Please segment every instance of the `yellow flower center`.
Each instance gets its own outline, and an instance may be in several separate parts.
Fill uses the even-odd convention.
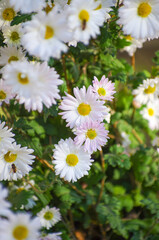
[[[79,161],[77,156],[74,154],[69,154],[68,156],[67,154],[66,162],[68,165],[72,167],[72,166],[76,166],[76,165],[78,162]]]
[[[10,37],[11,41],[15,42],[19,40],[20,38],[19,33],[14,31],[14,32],[11,33]]]
[[[53,37],[54,35],[54,29],[51,27],[50,26],[46,26],[45,35],[45,39],[49,39]]]
[[[148,88],[143,91],[147,94],[151,94],[154,93],[156,89],[156,85],[153,86],[155,87],[148,86]]]
[[[84,10],[81,10],[79,14],[79,19],[82,21],[86,21],[86,23],[89,19],[89,15],[88,11]]]
[[[97,134],[95,130],[93,129],[89,129],[87,132],[86,137],[87,137],[92,140],[97,136]]]
[[[154,114],[154,110],[151,108],[148,109],[148,114],[151,116],[155,115]]]
[[[13,237],[17,240],[26,240],[29,234],[29,231],[27,227],[22,225],[18,225],[20,226],[16,226],[13,231]]]
[[[145,18],[150,14],[152,9],[150,5],[148,4],[150,3],[144,2],[140,3],[140,4],[137,11],[138,11],[138,15],[141,17]]]
[[[8,63],[10,63],[12,61],[18,61],[19,60],[18,57],[14,56],[12,56],[8,59]]]
[[[68,0],[67,4],[70,5],[71,1],[72,0]]]
[[[5,161],[9,163],[14,162],[16,160],[17,156],[17,154],[11,154],[9,150],[4,156]]]
[[[134,39],[130,36],[132,35],[128,35],[123,37],[128,41],[132,41]]]
[[[7,8],[3,11],[2,16],[5,21],[12,21],[15,15],[15,12],[13,8]]]
[[[53,213],[48,211],[48,212],[45,213],[43,217],[47,220],[49,221],[52,220],[53,216],[54,216]]]
[[[95,10],[98,10],[102,8],[102,7],[101,3]]]
[[[52,10],[55,5],[52,3],[51,2],[51,7],[48,3],[46,6],[44,9],[44,10],[47,14]]]
[[[18,76],[18,81],[22,84],[24,85],[29,83],[29,80],[27,75],[23,73],[18,73],[18,74],[17,78]]]
[[[77,109],[79,114],[83,116],[89,115],[89,114],[91,110],[91,108],[89,104],[81,103],[78,107]]]
[[[99,88],[98,90],[98,94],[101,96],[105,96],[106,94],[106,90],[103,88]]]
[[[0,100],[2,100],[6,99],[6,95],[7,96],[5,92],[2,90],[0,90]]]

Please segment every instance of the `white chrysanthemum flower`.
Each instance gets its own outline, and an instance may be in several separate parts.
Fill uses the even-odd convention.
[[[49,208],[51,207],[47,206],[41,210],[37,215],[39,218],[42,226],[46,228],[46,229],[50,229],[53,226],[58,222],[61,220],[61,215],[59,209],[55,207]]]
[[[11,87],[6,84],[6,82],[1,79],[0,82],[0,107],[4,101],[6,103],[8,104],[10,101],[10,99],[13,99],[15,95],[15,94],[12,93],[12,91]]]
[[[7,25],[2,28],[2,30],[4,37],[4,42],[7,44],[18,46],[19,46],[21,42],[21,38],[22,34],[20,30],[20,23],[19,25],[9,26],[7,26]]]
[[[80,0],[82,1],[76,0],[72,0],[71,3],[70,7],[68,10],[68,23],[71,30],[73,34],[73,40],[80,41],[86,44],[88,44],[91,37],[95,38],[97,34],[100,34],[100,28],[103,24],[105,19],[105,13],[104,15],[103,11],[95,10],[99,5],[99,2],[95,2],[94,0]]]
[[[94,93],[96,93],[99,99],[104,100],[113,101],[111,100],[115,97],[113,97],[113,94],[117,92],[113,90],[115,89],[114,84],[115,83],[113,83],[107,78],[103,75],[100,81],[98,81],[97,77],[94,77],[92,90],[93,90]]]
[[[17,48],[16,46],[6,46],[4,47],[0,47],[0,65],[3,66],[11,62],[12,61],[24,61],[25,59],[25,55],[21,48]]]
[[[143,84],[140,84],[139,87],[132,92],[135,96],[134,100],[140,103],[141,104],[146,104],[150,101],[153,101],[158,97],[159,93],[159,78],[154,78],[156,79],[148,79],[143,81]]]
[[[8,190],[2,187],[1,183],[0,186],[0,216],[7,216],[11,213],[9,209],[11,205],[8,201],[4,200],[7,198],[8,194]]]
[[[74,132],[76,136],[74,140],[76,145],[81,146],[84,142],[84,149],[87,153],[87,150],[90,154],[98,150],[101,150],[101,147],[105,145],[107,141],[108,137],[108,132],[105,128],[103,123],[96,122],[89,120],[89,121],[82,124],[78,127],[76,128],[75,132]]]
[[[20,213],[16,214],[10,214],[9,219],[7,220],[1,220],[0,229],[0,239],[7,240],[33,240],[37,239],[39,235],[40,225],[39,219],[37,218],[32,219],[30,216],[30,214],[24,213]]]
[[[70,182],[70,181],[74,182],[76,181],[85,175],[88,175],[88,171],[89,171],[93,161],[91,158],[90,154],[84,151],[84,146],[78,147],[71,138],[69,138],[65,140],[61,139],[55,146],[53,157],[54,158],[53,163],[54,165],[55,163],[55,173],[56,175],[60,175],[60,177],[65,179],[65,180]]]
[[[159,1],[157,0],[134,0],[136,1],[128,0],[124,0],[124,4],[119,10],[119,19],[117,22],[118,24],[122,24],[123,28],[124,34],[129,35],[137,39],[145,39],[149,38],[153,39],[159,31],[159,23],[158,25],[159,19]]]
[[[71,95],[66,93],[66,95],[63,99],[59,108],[64,111],[58,114],[62,115],[62,118],[65,119],[68,124],[66,125],[72,128],[81,125],[81,123],[91,120],[96,121],[101,121],[103,120],[106,113],[107,108],[104,106],[104,102],[99,100],[97,100],[96,95],[92,92],[92,88],[90,86],[86,92],[86,89],[84,85],[83,88],[80,89],[77,87],[73,89],[75,97],[71,96]]]
[[[16,180],[21,178],[25,175],[29,173],[32,169],[32,167],[30,165],[35,161],[32,159],[36,158],[31,154],[35,151],[31,149],[27,149],[27,147],[21,147],[21,145],[16,145],[15,141],[8,149],[6,153],[1,155],[0,156],[0,180]]]
[[[58,233],[52,233],[45,236],[39,238],[38,240],[61,240],[63,239],[59,236],[63,233],[60,232],[56,232]]]
[[[10,4],[13,6],[16,11],[21,11],[23,13],[28,13],[37,12],[41,10],[42,10],[43,7],[45,7],[45,0],[26,0],[28,1],[24,0],[10,0]]]
[[[24,104],[25,107],[28,111],[33,110],[37,110],[41,112],[43,108],[44,103],[48,109],[52,104],[56,104],[56,99],[60,99],[58,85],[62,85],[63,81],[59,79],[59,76],[54,69],[49,67],[46,62],[42,63],[43,64],[37,63],[28,62],[26,61],[22,62],[16,61],[18,62],[12,62],[4,67],[3,76],[7,84],[12,87],[13,93],[17,94],[17,98],[20,104]]]
[[[159,104],[159,100],[158,99],[152,102],[149,102],[145,108],[141,111],[139,112],[142,114],[143,118],[147,119],[148,121],[149,128],[153,130],[156,129],[158,130],[159,128],[159,113],[158,108]]]
[[[5,25],[11,22],[16,15],[16,12],[14,8],[10,5],[10,1],[8,0],[1,0],[0,3],[0,25],[2,28],[2,25]]]
[[[68,48],[64,42],[68,42],[70,39],[70,33],[68,30],[66,18],[64,11],[62,14],[58,13],[53,9],[50,13],[47,14],[41,13],[34,16],[33,17],[31,21],[24,23],[24,27],[23,29],[24,33],[22,37],[22,43],[29,53],[36,56],[41,58],[43,60],[47,60],[51,57],[58,58],[60,58],[62,52],[66,52]]]
[[[124,36],[124,37],[127,41],[131,43],[131,45],[127,46],[126,46],[122,49],[121,50],[121,51],[125,51],[130,55],[128,56],[133,56],[137,49],[137,48],[141,48],[143,47],[143,43],[146,41],[142,39],[136,40],[138,39],[132,38],[129,34],[128,36]]]
[[[7,150],[12,144],[15,140],[13,137],[14,137],[14,134],[10,131],[13,129],[9,129],[7,128],[9,127],[5,126],[5,122],[1,122],[3,123],[0,123],[0,155],[5,153],[9,150]]]

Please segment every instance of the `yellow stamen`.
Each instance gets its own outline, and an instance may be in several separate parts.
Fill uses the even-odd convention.
[[[15,227],[13,231],[13,235],[14,239],[19,240],[26,240],[29,234],[28,228],[26,226],[20,225],[16,227]]]
[[[45,37],[45,39],[49,39],[53,37],[54,35],[54,29],[52,27],[48,26],[46,26]]]
[[[15,16],[15,12],[14,9],[10,8],[7,8],[3,11],[2,16],[5,21],[12,21]]]
[[[8,63],[10,63],[12,61],[18,61],[19,60],[18,57],[14,56],[12,56],[8,59]]]
[[[43,217],[47,220],[50,221],[53,217],[53,213],[48,211],[48,212],[45,213]]]
[[[155,115],[154,114],[154,110],[151,108],[148,109],[148,114],[151,116]]]
[[[148,86],[148,88],[143,91],[147,94],[151,94],[154,93],[156,89],[156,85],[153,86],[155,87]]]
[[[72,166],[76,166],[78,162],[79,161],[77,156],[74,154],[69,154],[68,156],[67,154],[66,162],[68,165],[72,167]]]
[[[79,114],[83,116],[89,115],[90,111],[91,113],[91,108],[89,104],[81,103],[78,107],[77,109]]]
[[[98,94],[101,96],[105,96],[106,94],[106,90],[103,88],[99,88],[98,90]]]
[[[86,21],[86,23],[89,19],[89,15],[88,11],[84,10],[81,10],[79,14],[79,19],[82,21]]]
[[[138,11],[138,14],[139,16],[144,18],[148,17],[148,16],[151,12],[152,9],[150,5],[148,4],[150,3],[144,2],[140,3],[140,4],[137,11]]]
[[[15,161],[17,157],[17,154],[11,154],[9,150],[4,156],[5,161],[10,163]]]
[[[0,92],[0,100],[2,100],[6,99],[6,95],[7,96],[5,92],[2,90]]]
[[[20,38],[19,33],[14,31],[14,32],[11,33],[10,39],[14,42],[18,41]]]
[[[18,76],[18,81],[22,84],[24,85],[29,83],[29,80],[27,75],[23,73],[18,73],[17,78]]]
[[[93,129],[89,129],[87,132],[86,137],[87,137],[92,140],[97,136],[97,134],[95,130]]]

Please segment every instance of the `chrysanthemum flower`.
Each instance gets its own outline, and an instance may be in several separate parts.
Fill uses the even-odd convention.
[[[16,145],[15,141],[11,146],[9,146],[7,151],[6,153],[1,155],[0,158],[0,180],[16,180],[21,178],[25,175],[29,173],[32,169],[32,167],[30,165],[35,161],[32,159],[36,158],[31,154],[35,151],[31,149],[27,149],[27,147],[21,147],[21,145]]]
[[[21,41],[21,36],[22,34],[20,30],[20,23],[19,25],[9,26],[7,26],[7,25],[2,28],[2,30],[4,37],[4,41],[7,45],[8,44],[16,46],[19,46]]]
[[[0,216],[8,216],[10,214],[10,210],[9,209],[11,205],[8,201],[4,200],[7,198],[8,194],[8,190],[2,187],[1,183],[0,185]]]
[[[95,38],[97,34],[101,33],[100,32],[100,28],[103,24],[105,19],[105,15],[103,11],[96,11],[95,9],[99,6],[99,2],[97,2],[93,0],[80,0],[82,1],[76,0],[72,0],[71,3],[70,8],[67,10],[69,11],[68,16],[68,23],[70,28],[73,33],[73,40],[80,41],[86,44],[88,44],[91,37]]]
[[[104,118],[105,113],[107,108],[103,105],[105,103],[102,101],[97,100],[96,96],[92,91],[92,90],[90,86],[86,92],[86,89],[84,85],[83,88],[80,89],[77,87],[73,89],[75,97],[71,96],[71,95],[66,93],[66,97],[63,97],[63,100],[60,105],[59,108],[64,111],[58,114],[62,115],[62,118],[66,120],[67,124],[70,128],[81,125],[82,122],[85,122],[90,120],[90,119],[94,121],[102,121]]]
[[[13,137],[14,137],[14,134],[10,131],[13,129],[9,129],[7,128],[9,127],[5,126],[5,122],[1,122],[3,123],[0,123],[0,155],[7,152],[7,150],[12,144],[15,140]]]
[[[63,239],[59,236],[63,233],[60,232],[56,232],[58,233],[52,233],[45,236],[39,238],[39,240],[61,240]]]
[[[45,0],[26,0],[28,1],[24,0],[10,0],[10,4],[13,6],[16,11],[21,11],[22,13],[26,13],[37,12],[41,10],[42,10],[42,9],[45,5]]]
[[[136,1],[128,0],[124,0],[124,4],[119,10],[119,17],[118,24],[122,24],[123,28],[124,34],[129,35],[137,39],[154,38],[159,31],[159,23],[158,25],[159,19],[159,1],[157,0],[134,0]]]
[[[104,123],[95,122],[90,120],[91,121],[86,122],[82,124],[78,127],[76,128],[75,133],[77,135],[74,140],[77,145],[80,146],[84,143],[84,149],[87,153],[87,150],[90,154],[94,152],[94,151],[101,150],[101,147],[105,145],[107,141],[108,137],[108,131],[105,129],[104,124]]]
[[[142,114],[143,118],[147,119],[148,121],[149,128],[153,130],[156,129],[158,130],[159,128],[159,113],[158,109],[159,105],[159,101],[158,99],[152,102],[149,102],[145,108],[141,111],[139,112]]]
[[[85,152],[83,146],[79,147],[77,146],[71,138],[69,138],[65,140],[61,139],[55,146],[53,157],[54,158],[53,163],[54,165],[55,163],[55,173],[56,175],[60,175],[60,177],[65,179],[65,180],[70,182],[70,181],[74,182],[76,181],[85,175],[88,175],[88,170],[90,170],[90,166],[91,166],[93,161],[94,160],[90,159],[90,154]]]
[[[140,84],[140,86],[132,92],[135,96],[134,100],[140,103],[141,104],[145,104],[149,102],[149,101],[153,101],[158,97],[159,93],[159,78],[154,78],[156,79],[148,79],[143,81],[143,84]]]
[[[96,93],[99,99],[104,100],[113,101],[111,100],[115,97],[113,97],[113,94],[117,92],[113,90],[115,89],[114,84],[115,83],[113,83],[107,78],[103,75],[100,81],[95,77],[94,77],[92,90],[93,90],[94,93]]]
[[[10,214],[9,219],[7,220],[1,220],[0,223],[0,239],[9,240],[33,240],[38,238],[39,234],[40,227],[40,223],[38,218],[31,219],[30,214],[24,213],[19,213],[17,214]]]
[[[8,0],[1,0],[0,3],[0,24],[2,28],[2,24],[4,25],[10,23],[16,15],[16,12],[14,8],[10,5],[10,1]]]
[[[51,207],[47,206],[41,210],[37,215],[39,218],[42,226],[46,228],[46,229],[50,229],[53,226],[59,221],[61,220],[61,215],[59,209],[55,207],[49,208]]]
[[[13,93],[17,94],[17,98],[20,104],[24,103],[25,107],[28,111],[33,110],[37,110],[41,112],[43,108],[43,103],[49,108],[52,104],[56,104],[55,99],[60,99],[59,91],[58,86],[62,84],[62,80],[59,79],[59,76],[54,69],[49,67],[45,62],[41,64],[39,63],[33,63],[25,61],[22,62],[18,61],[16,62],[12,62],[4,67],[3,76],[7,84],[12,87]]]
[[[17,48],[16,46],[6,46],[4,47],[0,47],[0,65],[3,66],[13,61],[24,61],[25,59],[25,55],[21,48]]]
[[[67,26],[66,15],[65,17],[64,11],[62,14],[58,13],[53,9],[50,13],[46,14],[42,13],[40,13],[34,16],[33,17],[31,21],[24,23],[24,29],[23,27],[24,34],[22,37],[22,43],[29,53],[36,56],[41,58],[43,60],[47,60],[51,57],[58,58],[60,58],[61,54],[61,52],[66,52],[68,48],[64,42],[68,42],[70,39],[70,33]]]
[[[0,107],[3,102],[4,102],[8,104],[11,98],[12,99],[13,99],[15,95],[15,94],[12,93],[12,91],[11,87],[7,85],[5,81],[1,79],[0,82]]]

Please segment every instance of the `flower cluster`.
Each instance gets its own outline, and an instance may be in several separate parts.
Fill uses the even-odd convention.
[[[54,158],[53,163],[55,164],[55,168],[56,174],[68,181],[73,181],[73,182],[87,174],[93,161],[91,158],[91,154],[96,151],[102,149],[100,148],[106,144],[108,137],[108,132],[105,128],[103,121],[108,113],[108,109],[105,105],[105,101],[111,101],[115,92],[114,89],[114,83],[113,83],[103,76],[100,81],[95,77],[93,82],[93,86],[89,86],[87,90],[86,90],[85,86],[80,89],[76,87],[73,90],[75,97],[67,93],[63,99],[59,108],[63,111],[59,114],[66,120],[67,126],[71,128],[76,136],[74,140],[70,138],[65,140],[61,139],[55,147],[53,158]]]

